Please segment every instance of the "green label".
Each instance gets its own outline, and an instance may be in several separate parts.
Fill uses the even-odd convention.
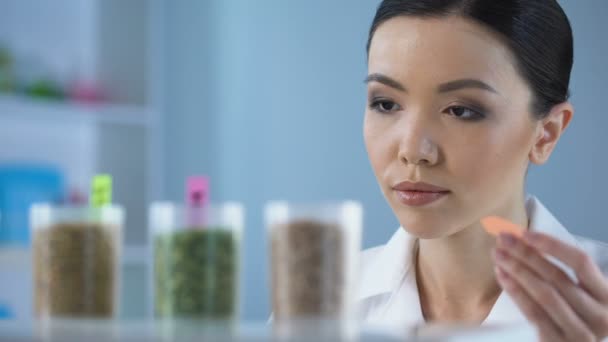
[[[111,204],[112,200],[112,179],[110,175],[98,175],[93,178],[91,194],[91,205],[94,207],[101,207],[105,205]]]

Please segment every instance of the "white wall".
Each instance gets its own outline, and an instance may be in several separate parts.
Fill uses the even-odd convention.
[[[221,0],[207,1],[185,0],[166,4],[166,106],[165,129],[168,197],[181,201],[184,178],[190,173],[211,173],[215,200],[232,199],[244,202],[248,210],[245,249],[244,319],[263,319],[269,312],[266,242],[261,212],[265,200],[280,198],[294,201],[351,198],[361,200],[366,210],[364,245],[369,246],[385,242],[398,225],[379,191],[368,163],[362,140],[362,123],[365,101],[365,45],[368,29],[379,1],[316,0],[306,1],[263,0],[259,1]],[[531,171],[528,188],[543,200],[574,233],[608,240],[608,229],[604,229],[602,216],[608,164],[604,157],[604,128],[608,123],[603,102],[607,91],[608,69],[603,66],[608,53],[607,23],[608,2],[602,0],[562,1],[574,27],[576,44],[576,59],[572,83],[577,115],[549,164]]]

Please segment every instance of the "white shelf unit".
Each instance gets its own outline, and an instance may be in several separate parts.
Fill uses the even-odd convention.
[[[53,164],[64,171],[67,184],[88,193],[90,178],[97,173],[110,173],[114,181],[114,202],[124,205],[127,212],[124,240],[123,277],[123,317],[139,317],[146,312],[145,271],[147,228],[147,204],[162,197],[163,164],[162,159],[162,78],[163,0],[58,0],[50,2],[35,0],[5,0],[0,15],[0,43],[15,52],[17,59],[25,53],[35,53],[48,58],[54,72],[77,71],[82,75],[96,78],[103,86],[112,102],[93,105],[74,102],[39,99],[10,93],[0,93],[0,163],[33,162]],[[31,291],[29,262],[24,259],[30,252],[24,248],[0,249],[0,303],[14,305],[19,319],[31,316]],[[10,276],[12,281],[3,283]]]
[[[89,124],[113,124],[129,126],[148,126],[149,110],[147,107],[140,105],[104,104],[106,103],[94,104],[90,104],[31,98],[26,96],[0,93],[0,117],[7,118],[44,122],[52,121],[57,122],[83,122]]]
[[[114,179],[116,203],[123,204],[127,210],[127,223],[125,241],[129,244],[145,244],[147,203],[162,196],[162,151],[160,120],[161,96],[159,78],[162,73],[161,43],[162,39],[162,0],[59,0],[46,3],[35,0],[5,0],[0,15],[0,46],[6,46],[13,56],[16,76],[23,70],[22,60],[43,65],[40,69],[47,72],[40,77],[50,77],[65,86],[75,79],[95,80],[109,98],[109,103],[96,104],[40,99],[8,93],[0,93],[0,162],[31,161],[56,165],[65,172],[68,185],[88,193],[90,178],[97,173],[111,173]]]

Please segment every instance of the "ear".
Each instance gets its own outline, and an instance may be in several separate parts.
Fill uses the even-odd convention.
[[[547,117],[538,122],[537,131],[535,142],[530,151],[529,158],[532,163],[540,165],[547,162],[559,139],[571,121],[574,110],[572,104],[568,102],[564,102],[553,107]]]

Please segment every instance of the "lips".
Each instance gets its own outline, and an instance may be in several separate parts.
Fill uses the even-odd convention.
[[[430,204],[447,196],[450,192],[448,189],[427,183],[419,182],[415,183],[411,182],[403,182],[394,186],[393,189],[395,191],[396,195],[400,202],[408,206],[418,207]]]

